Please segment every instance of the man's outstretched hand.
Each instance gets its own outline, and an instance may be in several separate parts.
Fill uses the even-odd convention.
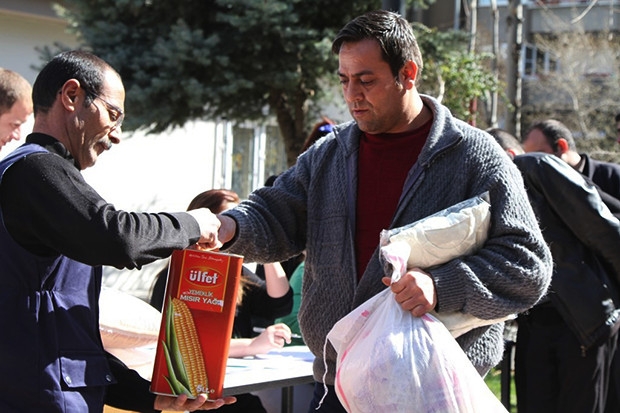
[[[236,397],[225,397],[221,399],[209,401],[206,394],[200,394],[194,399],[190,399],[184,394],[175,397],[171,396],[157,395],[155,400],[154,407],[156,410],[179,411],[213,410],[220,408],[221,406],[231,404],[236,402]]]

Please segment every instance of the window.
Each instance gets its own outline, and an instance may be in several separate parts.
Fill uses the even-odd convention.
[[[253,174],[254,146],[254,128],[240,127],[234,126],[233,131],[232,169],[232,178],[231,189],[237,193],[243,199],[253,190],[252,181]]]
[[[241,198],[245,198],[255,189],[264,185],[266,179],[272,175],[278,175],[287,169],[287,164],[284,144],[278,127],[270,125],[264,126],[247,125],[233,127],[232,152],[232,172],[231,189],[238,193]]]
[[[552,55],[551,53],[539,50],[535,45],[531,45],[525,44],[522,49],[522,60],[523,68],[522,72],[524,77],[536,77],[556,72],[559,70],[559,65],[556,59]]]
[[[272,175],[278,175],[283,172],[288,168],[284,143],[278,127],[274,126],[266,126],[266,144],[265,155],[264,172],[265,180]]]
[[[490,7],[491,5],[491,0],[478,0],[478,6],[481,7]],[[509,0],[496,0],[496,5],[499,6],[506,6],[509,4]]]

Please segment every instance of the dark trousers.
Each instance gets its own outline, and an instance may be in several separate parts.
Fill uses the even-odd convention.
[[[603,413],[608,389],[611,362],[616,346],[616,336],[598,346],[592,347],[583,353],[579,342],[555,309],[546,305],[542,310],[534,308],[527,316],[519,316],[515,358],[515,379],[518,413]]]
[[[324,387],[323,383],[315,382],[313,399],[312,399],[308,413],[314,413],[318,411],[320,413],[347,413],[338,398],[334,386],[327,386],[328,389],[326,397],[321,401],[324,395]],[[319,409],[316,408],[320,405]]]
[[[617,348],[613,358],[611,369],[610,380],[608,392],[607,402],[605,410],[605,413],[620,413],[620,354]]]

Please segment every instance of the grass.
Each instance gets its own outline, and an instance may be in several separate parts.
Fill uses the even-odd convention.
[[[501,401],[501,370],[497,367],[489,372],[485,378],[485,382],[490,389],[496,396]],[[510,402],[510,406],[509,413],[517,413],[516,404],[516,394],[514,382],[514,378],[511,376]]]

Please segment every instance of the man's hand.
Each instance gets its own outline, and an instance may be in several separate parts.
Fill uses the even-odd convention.
[[[218,239],[218,231],[220,227],[220,220],[207,208],[201,208],[193,210],[186,211],[195,218],[199,225],[201,233],[200,239],[198,242],[198,246],[204,249],[216,249],[222,246]]]
[[[171,396],[157,395],[155,401],[154,406],[154,410],[181,411],[210,410],[217,409],[224,405],[232,404],[237,401],[235,397],[225,397],[222,399],[211,401],[207,401],[207,394],[199,394],[196,399],[190,399],[184,394],[176,397]]]
[[[418,268],[414,268],[406,273],[401,279],[396,282],[391,284],[391,279],[385,276],[382,280],[384,284],[389,286],[395,295],[395,299],[405,311],[409,311],[414,317],[420,317],[427,313],[435,308],[437,299],[435,288],[433,281],[429,274]]]
[[[219,214],[217,216],[221,224],[219,228],[218,238],[222,245],[231,240],[235,235],[237,229],[237,225],[235,220],[225,215]]]

